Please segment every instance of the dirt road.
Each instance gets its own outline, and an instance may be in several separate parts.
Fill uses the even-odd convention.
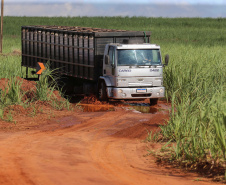
[[[32,129],[22,131],[10,132],[0,131],[0,185],[98,185],[96,184],[104,185],[166,185],[185,185],[214,184],[193,174],[183,173],[178,170],[157,166],[152,156],[145,156],[150,145],[142,141],[147,135],[147,130],[154,130],[158,129],[158,125],[163,123],[168,116],[168,111],[160,110],[154,114],[143,114],[136,111],[119,108],[114,111],[96,112],[75,112],[67,116],[51,120],[47,120],[42,126]],[[197,180],[202,179],[202,181]]]

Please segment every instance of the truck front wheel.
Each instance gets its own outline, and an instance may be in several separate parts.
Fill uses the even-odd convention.
[[[106,85],[104,81],[101,81],[99,85],[98,94],[98,96],[100,101],[108,101],[107,93],[106,89]]]
[[[150,99],[150,104],[151,106],[159,104],[158,103],[158,98],[152,98],[154,99]]]

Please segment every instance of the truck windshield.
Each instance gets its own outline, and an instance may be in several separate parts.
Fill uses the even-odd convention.
[[[117,50],[118,58],[118,65],[121,66],[142,66],[157,65],[161,65],[161,63],[160,50],[156,49],[155,50],[145,49],[140,49],[138,50]]]

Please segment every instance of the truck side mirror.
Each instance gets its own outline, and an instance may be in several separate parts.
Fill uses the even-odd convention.
[[[108,65],[109,65],[110,59],[109,55],[105,55],[105,64]]]
[[[167,66],[169,62],[169,55],[167,53],[165,56],[165,62],[164,66]]]

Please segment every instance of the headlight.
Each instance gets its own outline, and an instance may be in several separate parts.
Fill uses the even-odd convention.
[[[162,89],[160,89],[160,93],[163,93],[165,91]]]
[[[124,90],[120,89],[119,88],[118,93],[123,93],[123,91]]]

